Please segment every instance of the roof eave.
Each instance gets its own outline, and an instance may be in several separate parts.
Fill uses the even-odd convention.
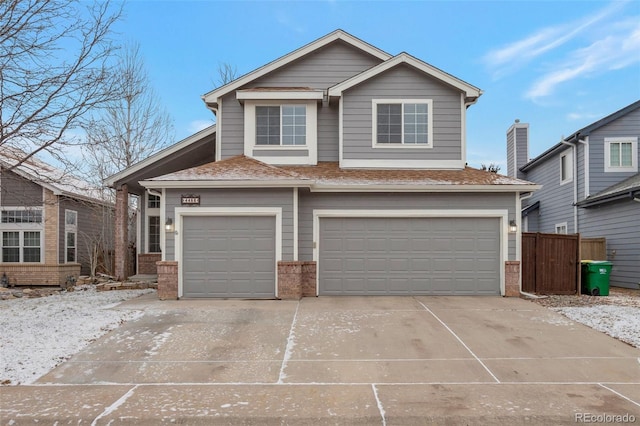
[[[144,187],[152,189],[173,188],[254,188],[267,187],[271,188],[276,187],[307,187],[311,185],[310,180],[262,180],[258,181],[254,180],[220,180],[216,181],[210,180],[150,180],[148,181],[140,181],[139,184]]]

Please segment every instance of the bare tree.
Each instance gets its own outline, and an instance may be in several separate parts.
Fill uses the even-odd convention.
[[[113,86],[115,96],[85,128],[87,143],[87,148],[84,152],[90,177],[101,182],[105,178],[138,162],[165,146],[173,140],[173,126],[171,118],[166,109],[161,106],[161,102],[151,86],[138,44],[128,44],[123,50],[117,66]]]
[[[83,2],[79,0],[0,0],[0,148],[17,149],[23,153],[11,167],[17,167],[36,154],[46,152],[64,165],[67,161],[63,148],[82,142],[71,134],[83,125],[88,112],[101,106],[112,98],[109,60],[116,49],[110,38],[111,27],[120,17],[122,9],[111,4],[109,0],[98,2]]]
[[[222,86],[236,79],[238,75],[237,67],[232,65],[228,63],[219,63],[217,71],[218,76],[218,80],[213,83],[219,85],[217,86]]]
[[[494,163],[490,163],[489,165],[481,164],[481,169],[484,171],[488,171],[493,173],[497,173],[500,171],[501,167],[498,165]]]

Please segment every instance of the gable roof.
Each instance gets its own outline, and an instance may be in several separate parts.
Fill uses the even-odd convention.
[[[477,99],[482,93],[480,89],[437,68],[410,55],[405,52],[403,52],[369,69],[330,88],[328,92],[330,97],[342,96],[342,92],[367,80],[392,68],[401,64],[406,64],[426,74],[436,78],[463,92],[470,103],[475,103]]]
[[[21,150],[16,148],[3,146],[0,156],[0,164],[14,173],[51,191],[56,195],[66,196],[72,198],[103,204],[111,205],[111,202],[105,200],[100,189],[81,179],[72,175],[68,172],[50,165],[33,156],[18,165],[19,159],[26,158],[27,154]]]
[[[338,29],[265,65],[203,95],[201,99],[209,106],[217,104],[217,99],[222,96],[250,82],[292,62],[337,40],[341,40],[383,61],[389,59],[391,55],[361,40],[342,30]]]
[[[636,173],[636,174],[618,183],[611,186],[588,198],[576,203],[577,206],[584,207],[588,207],[613,201],[626,198],[634,199],[640,195],[640,173]]]
[[[511,191],[533,191],[541,187],[533,183],[468,167],[462,170],[443,170],[341,169],[338,162],[319,162],[317,166],[273,166],[243,155],[234,157],[143,181],[142,185],[149,188],[180,187],[290,187],[301,186],[319,190],[372,191],[407,190],[452,191],[485,191],[490,192]]]
[[[618,119],[639,108],[640,108],[640,100],[635,102],[577,131],[550,148],[531,160],[519,169],[524,172],[539,164],[547,158],[568,148],[568,143],[576,143],[581,137],[590,135],[590,133]]]

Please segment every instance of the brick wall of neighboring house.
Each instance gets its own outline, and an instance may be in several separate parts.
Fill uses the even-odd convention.
[[[158,271],[156,263],[160,261],[162,256],[161,253],[138,253],[138,273],[148,275],[157,275]]]
[[[48,265],[58,265],[58,237],[59,209],[58,198],[53,192],[47,189],[43,189],[44,193],[44,204],[43,208],[44,224],[44,262]]]
[[[520,297],[520,261],[505,261],[505,297]]]
[[[76,280],[80,274],[80,264],[72,263],[60,265],[42,264],[15,264],[4,263],[0,265],[0,277],[4,273],[9,279],[9,286],[16,286],[43,285],[60,286],[64,286],[68,278],[72,275]]]
[[[283,299],[299,299],[302,297],[311,297],[316,296],[316,263],[311,261],[280,261],[278,264],[278,298]]]
[[[115,274],[118,279],[125,281],[128,277],[129,262],[128,231],[128,189],[127,185],[122,185],[116,192],[115,225]]]
[[[174,300],[178,299],[178,261],[161,261],[157,262],[158,282],[157,292],[160,300]]]

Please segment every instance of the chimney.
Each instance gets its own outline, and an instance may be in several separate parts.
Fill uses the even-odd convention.
[[[529,123],[520,123],[520,119],[516,119],[513,125],[511,125],[507,131],[507,176],[522,179],[526,179],[526,174],[518,170],[528,162],[529,155],[529,151],[528,147],[529,143]]]

